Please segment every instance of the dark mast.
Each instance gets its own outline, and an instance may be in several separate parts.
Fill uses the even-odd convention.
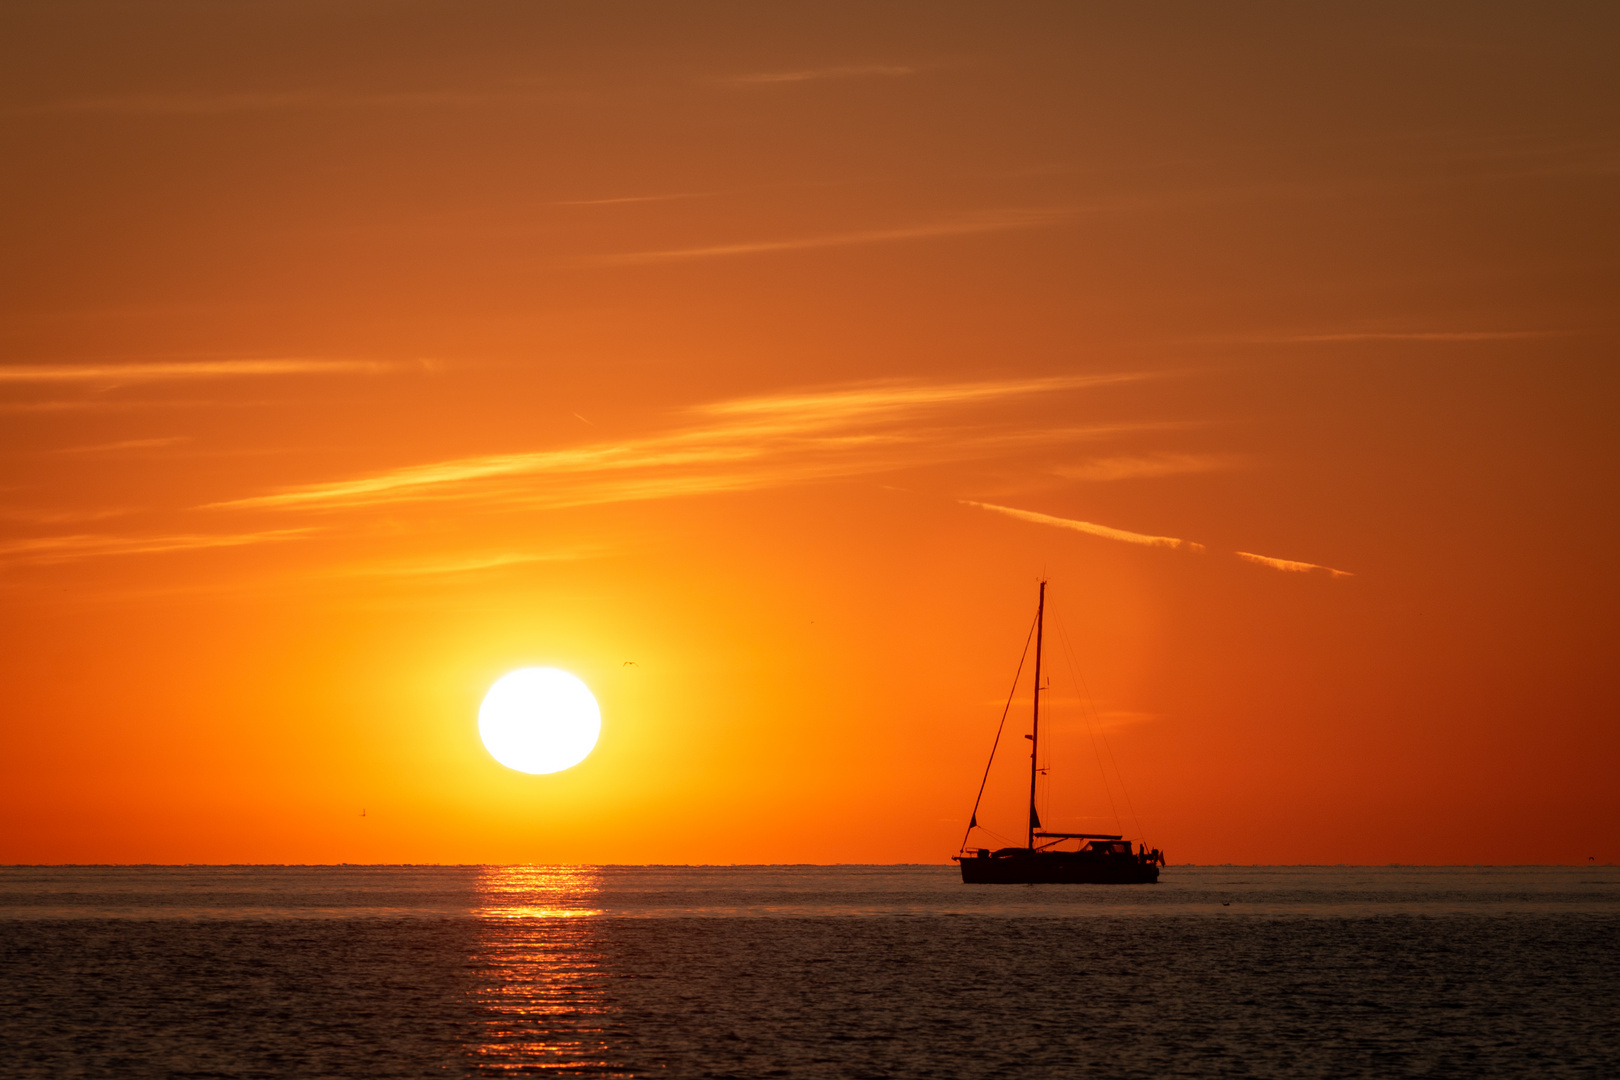
[[[1039,825],[1036,809],[1036,791],[1038,740],[1039,702],[1044,604],[1045,580],[1040,582],[1037,616],[1033,706],[1030,795],[1028,821],[1028,848],[1033,852],[1035,831]]]

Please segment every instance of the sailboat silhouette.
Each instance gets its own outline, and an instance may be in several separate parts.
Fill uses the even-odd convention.
[[[1038,765],[1042,654],[1046,581],[1040,583],[1034,630],[1035,650],[1034,695],[1031,732],[1024,737],[1031,742],[1026,846],[968,849],[966,840],[979,825],[977,815],[1000,736],[999,729],[974,806],[961,852],[957,856],[964,883],[1092,883],[1105,884],[1156,883],[1165,858],[1156,848],[1149,852],[1144,843],[1133,853],[1131,842],[1120,835],[1046,831],[1036,810],[1036,782],[1047,770]],[[1067,841],[1079,841],[1078,849],[1063,849],[1058,846]]]

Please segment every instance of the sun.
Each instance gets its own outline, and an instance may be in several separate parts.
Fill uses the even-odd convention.
[[[601,723],[599,706],[587,686],[579,678],[558,669],[533,667],[513,671],[496,681],[486,695],[479,712],[479,733],[486,748],[497,761],[514,770],[532,774],[547,774],[570,768],[588,756],[598,741]]]

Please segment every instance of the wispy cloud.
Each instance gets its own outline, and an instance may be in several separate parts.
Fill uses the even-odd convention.
[[[1325,572],[1334,578],[1355,576],[1352,573],[1313,563],[1275,558],[1252,553],[1239,551],[1234,553],[1240,558],[1253,563],[1286,572],[1301,573],[1320,571]]]
[[[34,525],[60,525],[93,521],[131,514],[132,510],[123,508],[76,509],[72,510],[37,508],[13,507],[0,510],[0,520],[23,522]]]
[[[53,563],[102,556],[146,554],[233,547],[296,539],[309,535],[313,530],[308,527],[232,534],[191,534],[156,536],[129,536],[81,534],[0,541],[0,563]]]
[[[188,116],[208,116],[279,110],[312,106],[322,101],[317,95],[305,92],[270,92],[266,93],[200,93],[180,94],[138,93],[77,97],[34,105],[18,111],[63,113]]]
[[[1159,720],[1161,715],[1156,713],[1114,709],[1116,710],[1103,710],[1095,714],[1096,722],[1102,731],[1113,731]]]
[[[712,197],[715,192],[686,192],[676,193],[555,201],[551,205],[557,206],[604,206],[628,204],[666,202]]]
[[[775,240],[765,240],[602,255],[589,258],[586,262],[596,265],[632,265],[747,256],[782,252],[879,244],[1030,229],[1058,223],[1073,217],[1073,211],[1062,209],[1015,209],[991,212],[944,221],[895,228],[845,232]]]
[[[909,66],[891,65],[851,65],[772,72],[760,72],[725,78],[719,81],[732,85],[765,85],[868,78],[902,77],[914,74],[918,69]]]
[[[0,401],[0,414],[14,413],[115,412],[139,411],[148,412],[155,409],[191,409],[217,407],[221,402],[200,399],[138,400],[123,400],[97,395],[76,398],[26,401]]]
[[[1009,516],[1019,520],[1071,530],[1111,540],[1140,545],[1202,552],[1206,549],[1202,544],[1178,538],[1143,534],[1088,522],[969,500],[959,500],[965,505],[973,506]]]
[[[71,114],[166,118],[202,118],[295,110],[362,108],[476,107],[502,103],[519,103],[543,100],[550,95],[518,85],[481,88],[447,88],[370,92],[357,92],[331,89],[286,91],[236,92],[126,93],[75,97],[18,106],[5,110],[14,114]]]
[[[560,450],[471,457],[398,469],[368,477],[295,488],[280,493],[236,500],[216,505],[243,508],[349,506],[417,499],[465,497],[478,491],[491,494],[490,482],[537,477],[563,478],[591,474],[707,466],[758,458],[758,449],[740,443],[727,445],[720,439],[706,445],[696,440],[673,437]],[[725,486],[721,478],[713,476],[710,481]]]
[[[1079,427],[1040,429],[987,423],[983,416],[960,416],[956,410],[1150,377],[1135,373],[944,383],[892,381],[821,390],[764,395],[698,406],[688,413],[695,423],[643,438],[547,450],[474,456],[409,466],[345,480],[305,485],[217,504],[236,508],[325,509],[413,500],[481,498],[550,506],[639,500],[764,487],[998,454],[1029,445],[1071,442],[1095,433]]]
[[[1160,720],[1161,714],[1145,712],[1118,710],[1093,711],[1090,700],[1082,697],[1063,697],[1042,692],[1042,726],[1044,731],[1049,722],[1054,730],[1078,734],[1093,732],[1107,733]],[[1054,708],[1049,721],[1046,708],[1050,703]]]
[[[1069,479],[1092,482],[1101,482],[1221,471],[1238,467],[1242,460],[1231,455],[1160,453],[1144,455],[1129,455],[1094,458],[1077,464],[1057,466],[1051,470],[1054,474]]]
[[[170,436],[153,438],[124,440],[106,443],[62,448],[42,452],[63,455],[86,455],[102,453],[117,453],[135,450],[156,449],[190,441],[188,436]]]
[[[1183,539],[1143,534],[1088,522],[969,500],[958,500],[964,504],[988,510],[1028,522],[1076,531],[1112,540],[1146,546],[1182,549],[1198,552],[1206,551],[1205,545]],[[1355,576],[1349,572],[1312,563],[1281,559],[1241,551],[1234,553],[1241,559],[1282,571],[1296,573],[1322,571],[1335,578]]]
[[[390,370],[392,365],[378,362],[287,358],[201,361],[0,365],[0,384],[121,383],[319,374],[368,373]]]
[[[428,560],[404,562],[386,562],[348,568],[338,571],[339,576],[404,578],[453,576],[542,562],[567,562],[599,557],[604,553],[604,549],[577,547],[544,551],[498,552],[460,555]]]
[[[928,382],[920,381],[883,381],[838,388],[785,392],[723,401],[700,406],[698,411],[712,415],[770,417],[812,426],[930,408],[977,403],[1139,381],[1156,376],[1142,373],[1108,373],[1104,374],[1068,375],[989,381]]]
[[[1351,331],[1326,333],[1261,336],[1242,339],[1248,341],[1278,343],[1329,343],[1374,341],[1453,342],[1469,342],[1530,339],[1564,336],[1569,332],[1557,330],[1449,330],[1445,331]]]

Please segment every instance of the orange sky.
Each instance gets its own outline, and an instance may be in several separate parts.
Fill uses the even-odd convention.
[[[1126,831],[1184,862],[1569,862],[1620,857],[1615,371],[1620,95],[1613,5],[1070,6],[321,3],[11,4],[0,16],[0,862],[367,861],[944,861],[958,843],[1044,573],[1052,584],[1049,826]],[[582,676],[603,704],[601,744],[573,771],[535,778],[503,769],[478,744],[475,710],[496,676],[535,663]],[[1018,747],[991,778],[985,822],[1018,834]],[[1002,747],[1027,729],[1027,683]]]

